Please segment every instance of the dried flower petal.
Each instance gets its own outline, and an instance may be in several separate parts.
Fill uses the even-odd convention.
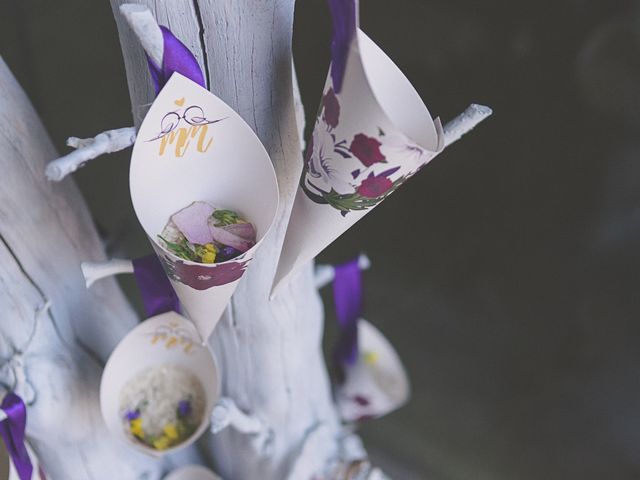
[[[171,220],[190,243],[203,245],[211,242],[212,238],[208,226],[208,219],[215,210],[212,206],[205,202],[195,202],[171,216]]]

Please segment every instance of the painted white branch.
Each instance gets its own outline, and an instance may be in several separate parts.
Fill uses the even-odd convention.
[[[225,428],[205,441],[223,478],[281,480],[285,477],[309,429],[321,421],[331,433],[318,443],[314,461],[322,463],[334,456],[341,428],[332,398],[330,384],[322,353],[323,309],[315,286],[311,264],[273,301],[269,301],[268,295],[302,169],[301,147],[294,95],[291,46],[295,0],[134,0],[152,11],[158,23],[169,26],[174,34],[191,49],[210,80],[211,90],[240,114],[256,133],[266,148],[274,165],[279,183],[281,207],[274,225],[237,289],[210,342],[221,369],[223,395],[233,399],[240,411],[251,412],[251,416],[262,420],[274,436],[242,434],[234,428]],[[130,24],[121,14],[119,6],[129,0],[111,0],[121,40],[136,126],[142,119],[136,113],[151,100],[153,93],[142,48]],[[255,439],[267,439],[262,445]],[[298,119],[303,118],[298,105]]]
[[[81,265],[82,272],[85,279],[86,287],[89,288],[97,281],[108,277],[120,274],[130,274],[134,272],[133,264],[131,260],[121,259],[112,259],[104,262],[82,262]]]
[[[164,45],[163,36],[158,24],[155,18],[151,12],[146,6],[138,4],[124,4],[120,6],[120,11],[136,35],[147,55],[153,60],[156,65],[162,65]]]
[[[119,129],[106,131],[99,134],[93,138],[86,139],[82,139],[75,137],[70,137],[67,141],[67,145],[77,149],[73,152],[50,162],[46,168],[45,173],[49,181],[60,181],[73,172],[82,166],[88,161],[96,158],[104,154],[116,152],[129,147],[135,142],[136,132],[133,126]]]
[[[262,433],[265,429],[265,425],[257,418],[246,414],[240,410],[232,399],[223,396],[217,403],[211,415],[211,430],[213,434],[217,434],[226,428],[231,427],[241,433],[254,435]]]
[[[464,112],[449,122],[444,126],[445,146],[449,146],[460,139],[464,135],[472,130],[481,122],[487,118],[493,113],[491,108],[489,107],[477,104],[471,104]]]
[[[320,289],[331,283],[335,277],[335,270],[332,265],[328,265],[320,264],[321,265],[316,265],[314,275],[316,288]],[[358,264],[361,270],[368,270],[371,266],[371,262],[369,258],[366,254],[361,254],[358,259]]]
[[[27,434],[50,479],[88,478],[99,480],[107,478],[158,480],[164,465],[133,451],[109,435],[101,417],[98,394],[102,362],[125,333],[137,324],[138,319],[113,280],[104,280],[100,289],[86,290],[79,266],[81,259],[104,260],[105,254],[86,205],[73,181],[53,186],[44,175],[45,166],[57,154],[37,114],[4,63],[0,60],[0,151],[11,151],[13,155],[0,155],[0,166],[4,188],[0,189],[0,297],[0,310],[4,318],[0,323],[0,383],[21,395],[28,405]]]

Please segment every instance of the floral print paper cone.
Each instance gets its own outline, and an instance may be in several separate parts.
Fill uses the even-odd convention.
[[[358,320],[358,355],[356,361],[352,364],[342,364],[343,381],[336,388],[336,403],[341,417],[346,423],[359,422],[385,415],[399,408],[407,402],[410,396],[410,386],[407,373],[397,353],[386,337],[370,323],[362,318]]]
[[[178,73],[174,73],[160,92],[150,109],[138,133],[131,160],[130,179],[131,196],[136,214],[165,270],[179,299],[184,312],[194,323],[202,340],[206,340],[215,327],[262,240],[271,228],[278,206],[278,189],[275,173],[270,159],[259,139],[239,115],[215,95]],[[256,244],[231,260],[217,263],[199,263],[180,257],[159,238],[172,216],[195,202],[205,202],[218,209],[230,209],[252,224],[256,234]]]
[[[444,137],[439,119],[434,120],[415,90],[403,74],[378,46],[361,31],[356,30],[350,42],[343,76],[336,75],[333,67],[326,84],[312,136],[307,147],[300,184],[292,211],[274,285],[274,291],[304,264],[313,258],[429,162],[444,149]],[[335,84],[341,79],[339,89]]]

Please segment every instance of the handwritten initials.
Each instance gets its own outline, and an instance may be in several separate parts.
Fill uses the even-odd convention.
[[[195,126],[183,127],[169,133],[161,138],[159,153],[160,157],[164,155],[168,146],[175,146],[175,157],[183,157],[189,147],[192,140],[197,138],[196,143],[196,148],[198,152],[203,153],[209,149],[212,143],[212,139],[207,137],[208,129],[208,125],[199,125]]]

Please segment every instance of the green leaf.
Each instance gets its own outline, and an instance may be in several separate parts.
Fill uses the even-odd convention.
[[[216,226],[220,227],[234,224],[238,223],[240,219],[237,213],[233,211],[229,210],[218,209],[213,212],[212,217],[217,221]]]

